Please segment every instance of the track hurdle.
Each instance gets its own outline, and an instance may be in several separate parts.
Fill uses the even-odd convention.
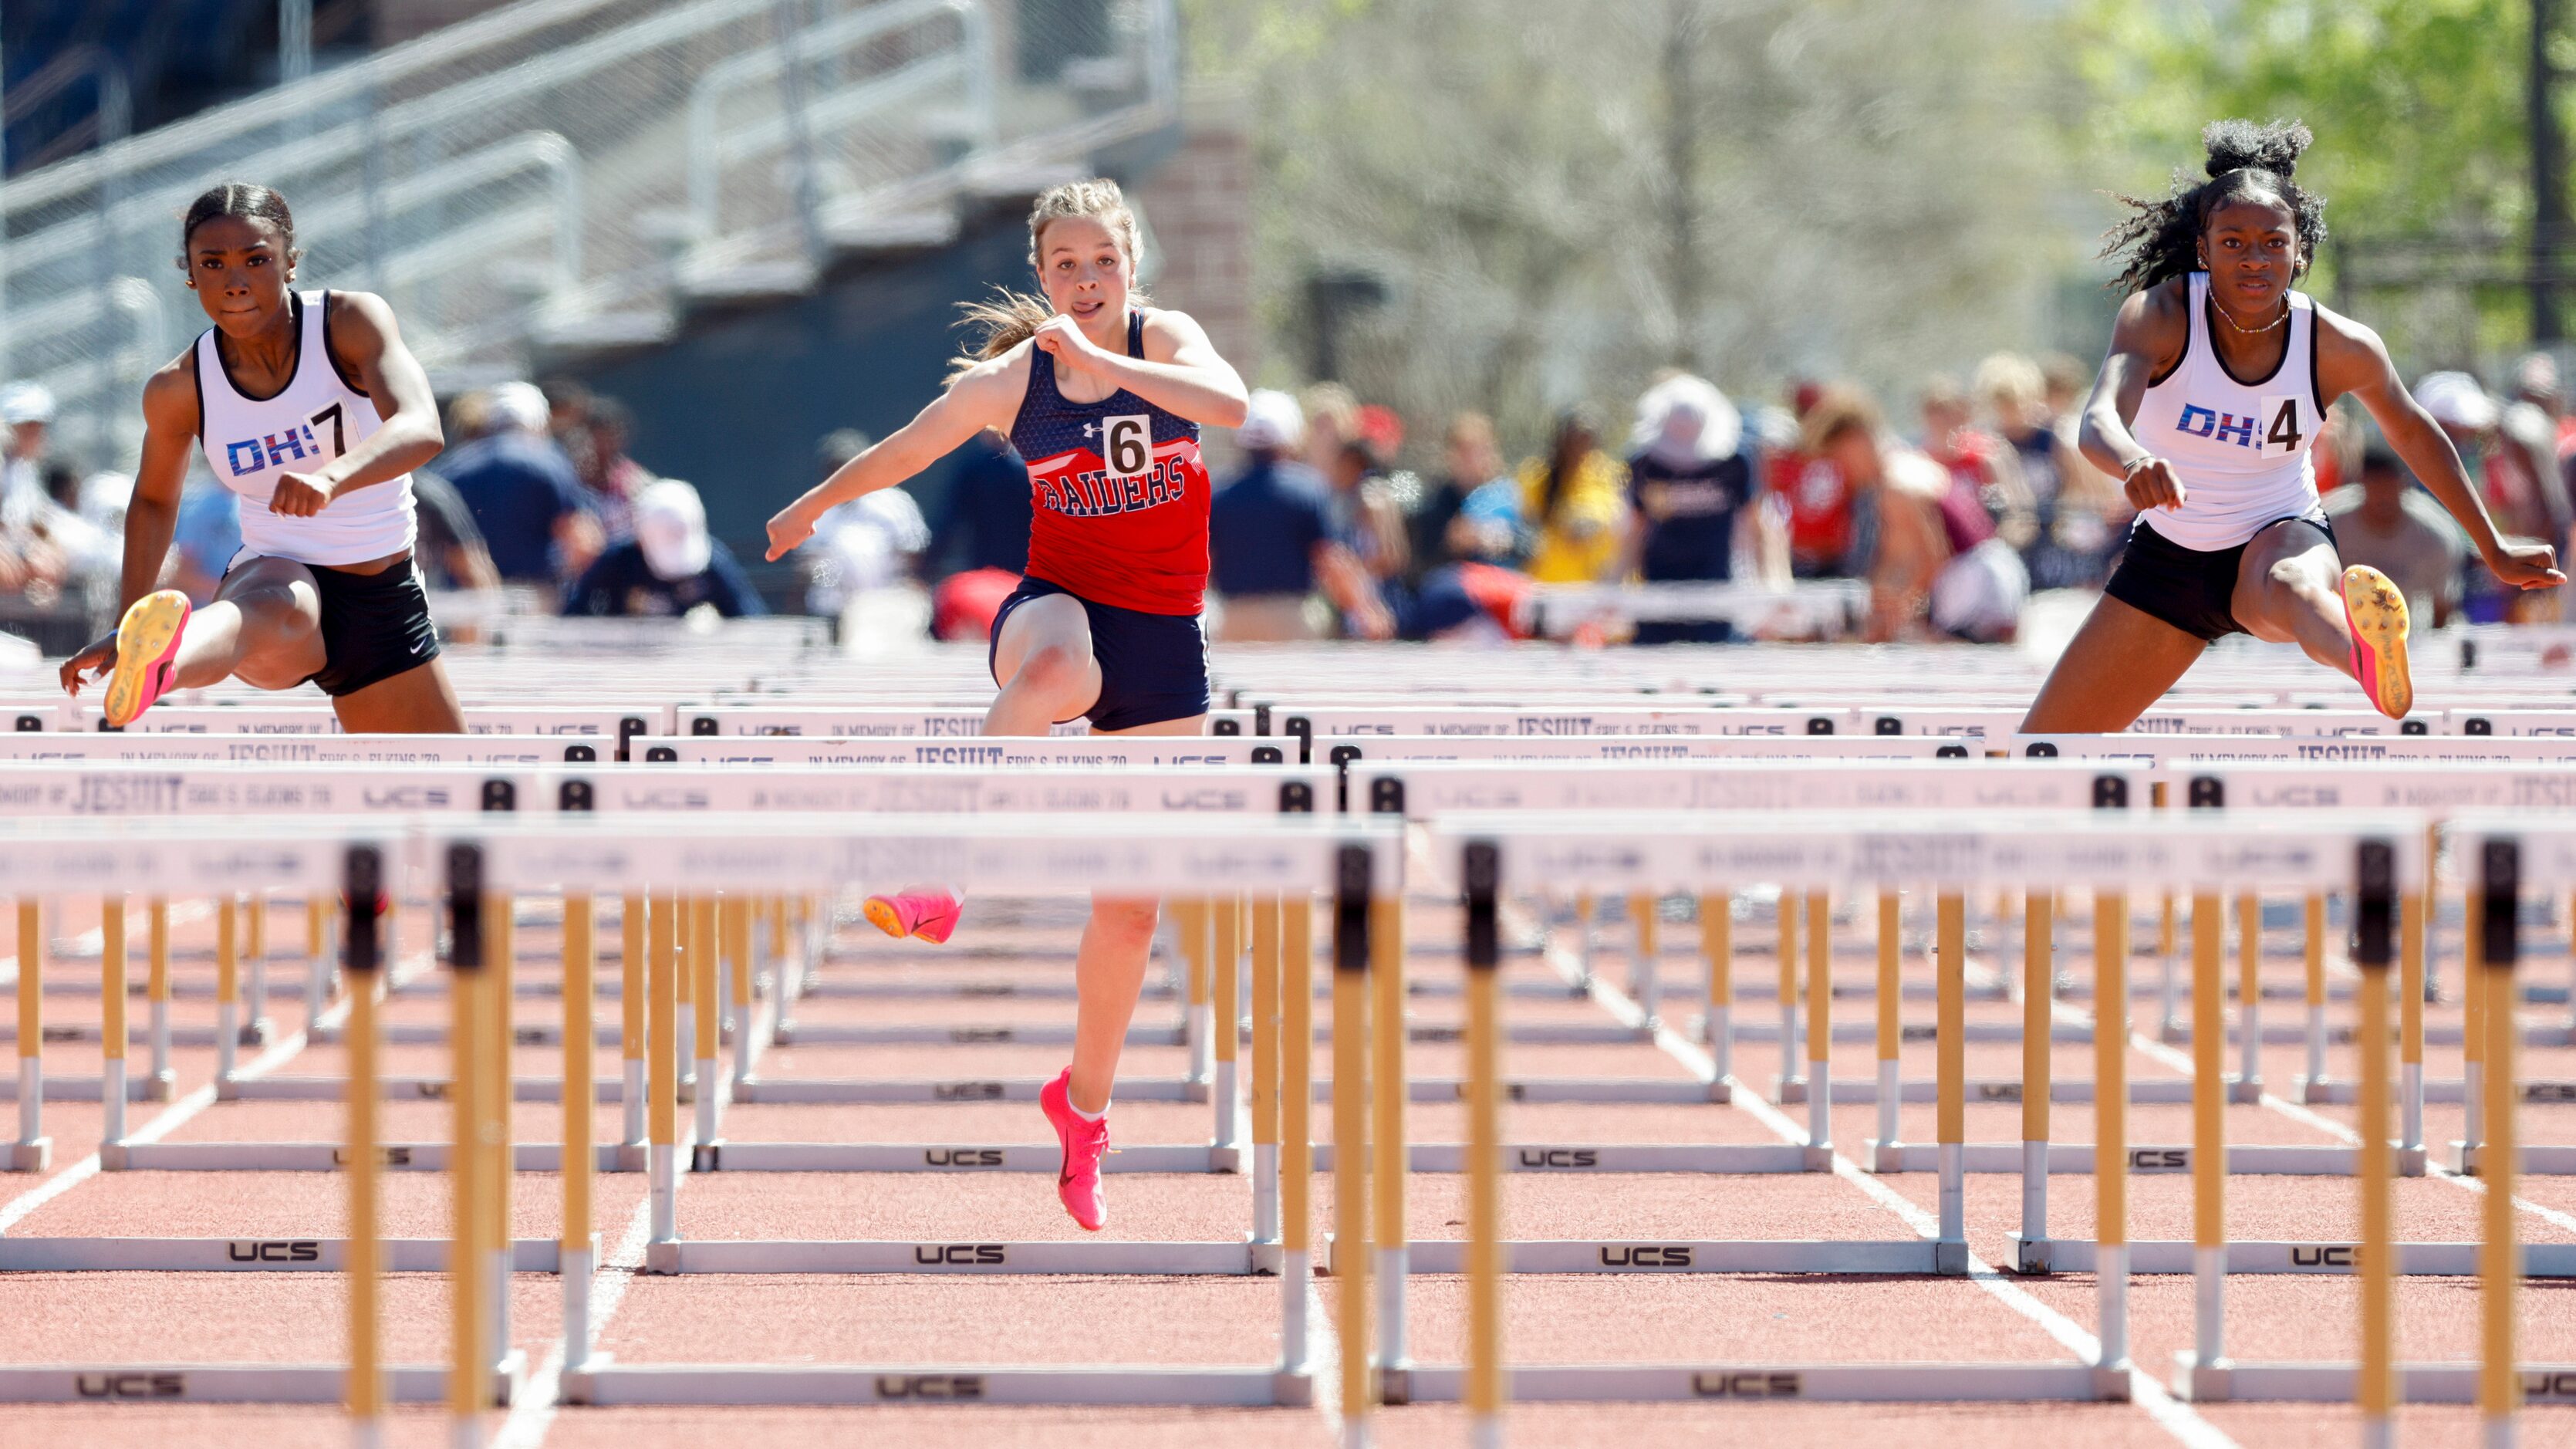
[[[224,898],[255,891],[352,892],[352,959],[370,964],[378,953],[372,890],[358,888],[363,869],[390,885],[401,856],[398,840],[380,821],[284,820],[257,822],[103,822],[19,821],[0,833],[0,879],[24,900],[94,896],[100,881],[148,881],[175,894]],[[158,1402],[366,1404],[369,1383],[383,1382],[380,1403],[435,1403],[447,1399],[449,1371],[435,1366],[374,1367],[354,1339],[350,1363],[87,1363],[0,1367],[0,1402],[72,1402],[146,1394]],[[436,1270],[461,1261],[442,1240],[382,1240],[374,1234],[371,1183],[353,1188],[352,1235],[346,1238],[222,1239],[0,1238],[0,1271],[54,1271],[292,1268],[350,1272],[352,1329],[372,1311],[364,1300],[378,1268]],[[463,1385],[485,1401],[506,1401],[517,1365],[485,1362],[466,1375]],[[351,1104],[353,1134],[372,1137],[371,1109]],[[111,895],[111,924],[125,902]],[[372,1051],[360,1050],[361,1065],[372,1065]]]
[[[1434,866],[1454,866],[1469,896],[1469,969],[1495,958],[1486,931],[1502,893],[1513,888],[1626,888],[1756,872],[1786,877],[1788,889],[1882,889],[1902,879],[1930,886],[1949,907],[1937,932],[1952,932],[1969,890],[1999,879],[2050,889],[2084,879],[2154,889],[2217,876],[2307,880],[2321,872],[2319,837],[2347,847],[2387,828],[2385,818],[2344,816],[2332,822],[2099,820],[2077,817],[1967,815],[1933,823],[1807,816],[1685,822],[1643,837],[1620,818],[1496,814],[1443,817],[1431,827]],[[1689,1400],[1746,1395],[1833,1400],[2007,1400],[2123,1398],[2128,1392],[2124,1296],[2105,1276],[2099,1358],[2091,1362],[2024,1364],[1653,1364],[1512,1366],[1508,1379],[1515,1398],[1575,1401]],[[1900,1244],[1656,1244],[1660,1271],[1964,1271],[1966,1251],[1935,1238]],[[1479,1364],[1414,1367],[1406,1388],[1414,1401],[1454,1400],[1472,1393],[1475,1422],[1491,1423],[1503,1368],[1490,1356]],[[2109,1158],[2102,1234],[2087,1256],[2120,1275],[2123,1093],[2108,1090],[2096,1097]],[[1500,1272],[1531,1270],[1534,1244],[1501,1241],[1487,1239],[1448,1263],[1472,1262],[1471,1325]],[[2097,950],[2116,963],[2128,953],[2125,889],[2096,885]],[[1505,1034],[1483,1024],[1487,1047],[1472,1056],[1493,1086],[1492,1048]],[[1498,1356],[1499,1334],[1470,1326],[1472,1351]],[[1844,1249],[1844,1264],[1794,1261],[1799,1250]],[[2125,1031],[2105,1030],[2098,1051],[2125,1052]],[[1502,1191],[1500,1171],[1479,1150],[1476,1166]],[[1758,1247],[1768,1262],[1716,1263]],[[1953,1102],[1958,1069],[1950,1066],[1944,1086]],[[2100,1069],[2115,1085],[2122,1071],[2115,1061]],[[1945,1233],[1956,1230],[1956,1211],[1945,1211]],[[1955,1144],[1958,1129],[1945,1123],[1940,1134]],[[1489,1225],[1495,1215],[1474,1210],[1473,1221]],[[1416,1267],[1433,1270],[1416,1243]]]
[[[2360,1040],[2362,1131],[2368,1156],[2362,1190],[2363,1240],[2353,1251],[2363,1278],[2359,1363],[2228,1362],[2206,1343],[2178,1358],[2174,1387],[2190,1398],[2248,1401],[2356,1401],[2367,1445],[2393,1443],[2392,1410],[2396,1403],[2476,1403],[2486,1445],[2514,1444],[2516,1413],[2523,1402],[2576,1403],[2576,1365],[2523,1363],[2516,1354],[2515,1301],[2522,1277],[2543,1272],[2543,1244],[2520,1244],[2513,1194],[2516,1100],[2512,1064],[2519,1037],[2508,1012],[2491,1012],[2486,1024],[2488,1137],[2480,1241],[2471,1252],[2443,1251],[2442,1271],[2460,1276],[2474,1269],[2480,1288],[2480,1360],[2475,1364],[2399,1362],[2394,1350],[2393,1275],[2417,1271],[2426,1246],[2394,1242],[2389,1201],[2394,1155],[2387,1145],[2388,1020],[2384,994],[2398,910],[2410,883],[2391,853],[2365,842],[2359,849],[2355,956],[2365,973]],[[2511,1002],[2519,950],[2516,907],[2527,884],[2549,892],[2576,882],[2576,821],[2472,815],[2457,822],[2462,838],[2476,842],[2475,869],[2482,921],[2476,939],[2488,993]]]
[[[446,838],[441,850],[475,852],[488,887],[543,883],[578,892],[620,883],[688,880],[692,889],[817,888],[913,868],[988,890],[1153,890],[1204,896],[1277,891],[1298,900],[1324,882],[1343,888],[1336,933],[1343,960],[1366,960],[1371,900],[1394,889],[1401,837],[1392,825],[1317,819],[1225,820],[1137,818],[1109,840],[1052,829],[1048,817],[885,816],[852,833],[837,822],[766,817],[692,817],[686,829],[625,821],[614,836],[580,819],[490,818],[486,828]],[[936,1393],[1000,1403],[1300,1403],[1310,1391],[1299,1346],[1263,1368],[987,1368],[832,1366],[808,1368],[614,1364],[595,1354],[586,1369],[566,1374],[567,1393],[578,1403],[849,1403]],[[648,1272],[927,1272],[1252,1273],[1251,1243],[1101,1243],[923,1244],[892,1242],[691,1241],[677,1236],[676,1202],[665,1193],[665,1121],[676,1116],[671,1058],[657,1046],[650,1051],[656,1155],[654,1228],[672,1230],[648,1246]],[[671,1016],[663,927],[652,928],[653,1025]],[[1283,1323],[1308,1286],[1294,1269],[1282,1274]],[[1283,1267],[1303,1247],[1283,1231]],[[1283,1036],[1283,1055],[1293,1061],[1306,1041]],[[1291,1121],[1287,1156],[1303,1155]],[[1297,946],[1294,907],[1284,933]],[[1363,1041],[1336,1038],[1337,1054]]]

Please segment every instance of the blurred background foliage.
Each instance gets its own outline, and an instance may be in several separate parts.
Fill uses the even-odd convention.
[[[2178,171],[2200,174],[2199,127],[2217,115],[2304,117],[2320,137],[2299,177],[2329,197],[2330,240],[2309,287],[2386,331],[2409,375],[2434,366],[2491,366],[2538,335],[2528,284],[2535,254],[2554,276],[2559,249],[2534,250],[2530,34],[2539,8],[2549,66],[2576,64],[2576,43],[2556,34],[2551,0],[1513,0],[1189,0],[1192,74],[1239,96],[1253,120],[1257,161],[1256,278],[1271,382],[1335,375],[1419,418],[1474,405],[1533,430],[1565,402],[1630,396],[1661,365],[1693,367],[1737,394],[1769,399],[1798,377],[1847,375],[1908,397],[1929,371],[1961,372],[1994,348],[2099,354],[2114,304],[2094,253],[2118,191],[2160,195]]]

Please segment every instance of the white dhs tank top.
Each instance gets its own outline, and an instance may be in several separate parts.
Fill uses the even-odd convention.
[[[360,563],[399,553],[414,545],[416,530],[411,480],[407,475],[338,495],[312,518],[271,513],[268,505],[281,474],[314,472],[376,433],[381,422],[370,399],[343,379],[328,354],[325,338],[328,292],[319,290],[293,294],[297,313],[297,351],[290,380],[276,396],[258,401],[238,392],[222,365],[213,328],[199,336],[193,358],[201,401],[201,443],[213,475],[240,498],[239,519],[245,554],[327,566]]]
[[[2269,523],[2310,513],[2319,506],[2310,452],[2323,424],[2316,374],[2315,306],[2305,294],[2290,293],[2287,343],[2281,363],[2269,377],[2245,382],[2228,373],[2211,344],[2207,273],[2190,274],[2187,343],[2181,363],[2146,391],[2131,432],[2144,448],[2172,464],[2187,494],[2179,510],[2150,509],[2139,521],[2176,545],[2206,551],[2237,547]]]

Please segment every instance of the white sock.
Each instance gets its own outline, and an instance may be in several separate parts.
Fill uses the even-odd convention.
[[[1110,1105],[1106,1102],[1099,1112],[1087,1112],[1072,1102],[1068,1092],[1067,1099],[1067,1106],[1077,1117],[1087,1122],[1097,1122],[1104,1119]]]

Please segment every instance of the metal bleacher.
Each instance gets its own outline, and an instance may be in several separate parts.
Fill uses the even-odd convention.
[[[173,273],[179,215],[197,190],[227,178],[275,185],[297,209],[302,284],[377,289],[394,300],[409,341],[443,391],[528,372],[545,360],[672,338],[693,306],[805,293],[839,255],[938,245],[957,234],[966,205],[1043,186],[1103,147],[1171,125],[1179,114],[1172,0],[1117,6],[1057,0],[524,0],[376,54],[7,179],[0,199],[0,376],[42,381],[61,399],[61,438],[101,466],[130,466],[141,432],[134,400],[142,380],[202,326]]]

